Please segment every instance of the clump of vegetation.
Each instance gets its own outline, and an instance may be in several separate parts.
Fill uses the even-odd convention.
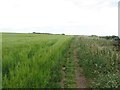
[[[96,35],[92,35],[89,37],[99,37]]]
[[[61,35],[65,35],[63,32]]]
[[[33,32],[33,34],[44,34],[51,35],[51,33],[45,33]]]
[[[114,35],[112,36],[100,36],[100,38],[103,38],[111,40],[111,39],[116,40],[120,39],[118,38],[120,37]]]
[[[103,36],[99,38],[104,38],[108,40],[112,40],[113,42],[114,47],[115,46],[117,51],[120,51],[120,38],[117,36],[113,36],[115,35],[111,36]]]
[[[84,69],[84,75],[88,78],[90,87],[95,88],[120,88],[120,52],[116,52],[116,51],[113,45],[113,41],[109,40],[106,40],[102,38],[94,38],[90,37],[92,38],[84,37],[79,37],[79,42],[80,42],[78,46],[79,52],[78,51],[79,55],[79,62],[80,66]]]

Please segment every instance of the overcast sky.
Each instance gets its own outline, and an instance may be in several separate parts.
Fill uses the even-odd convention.
[[[87,35],[94,35],[92,34],[101,35],[118,35],[118,1],[120,0],[0,0],[0,31],[5,32],[38,32],[57,33],[74,34]]]

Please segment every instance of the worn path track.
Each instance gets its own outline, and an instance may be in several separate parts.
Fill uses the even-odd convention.
[[[61,86],[61,88],[66,88],[65,84],[66,80],[66,71],[67,73],[66,69],[67,65],[66,64],[68,63],[69,59],[69,54],[70,50],[68,50],[66,54],[66,58],[65,62],[62,66],[62,72],[61,70],[62,75]]]
[[[83,72],[82,68],[79,67],[77,53],[77,49],[74,49],[74,56],[75,68],[75,72],[76,80],[77,88],[86,88],[86,79],[82,73]]]
[[[69,54],[70,52],[73,57],[72,61],[73,60],[74,61],[73,64],[74,64],[72,68],[70,69],[74,69],[74,73],[71,74],[75,74],[71,76],[74,76],[73,79],[72,78],[70,79],[75,81],[72,82],[75,82],[76,86],[76,88],[87,88],[87,84],[85,76],[82,74],[83,72],[82,68],[79,66],[78,51],[77,52],[78,48],[77,50],[78,47],[77,46],[79,42],[78,39],[78,38],[77,36],[71,44],[69,49],[71,48],[72,50],[68,50],[66,56],[67,54],[66,62],[65,60],[66,64],[63,65],[62,70],[62,77],[63,77],[61,81],[61,88],[70,88],[68,87],[70,86],[66,87],[65,83],[66,85],[65,81],[67,81],[67,74],[66,76],[67,71],[66,70],[67,66],[66,65],[70,59],[70,55]]]

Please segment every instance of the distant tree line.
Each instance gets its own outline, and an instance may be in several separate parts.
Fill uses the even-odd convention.
[[[42,34],[53,35],[52,33],[45,33],[33,32],[33,34]],[[63,33],[61,34],[53,34],[56,35],[66,35]]]
[[[92,35],[89,37],[96,37],[103,38],[109,40],[113,40],[113,45],[118,49],[116,50],[120,50],[120,38],[119,37],[114,35],[110,36],[102,36]]]
[[[114,36],[100,36],[100,38],[111,39],[116,40],[120,40],[120,38],[118,36],[112,35]]]
[[[48,34],[48,35],[52,33],[45,33],[33,32],[33,34]]]

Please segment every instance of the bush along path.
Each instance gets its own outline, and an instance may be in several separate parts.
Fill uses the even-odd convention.
[[[75,36],[75,37],[68,50],[66,54],[66,60],[65,60],[63,65],[62,68],[62,77],[61,84],[61,88],[87,88],[87,82],[85,76],[83,75],[83,71],[81,67],[79,66],[78,53],[77,47],[79,42],[78,41],[78,37]]]
[[[92,88],[120,88],[120,52],[118,51],[116,51],[116,49],[113,45],[113,41],[109,40],[102,39],[98,37],[91,37],[79,36],[79,40],[78,41],[79,43],[77,47],[78,47],[78,54],[79,64],[82,68],[84,72],[83,72],[87,79],[87,84],[89,80],[89,87]]]

